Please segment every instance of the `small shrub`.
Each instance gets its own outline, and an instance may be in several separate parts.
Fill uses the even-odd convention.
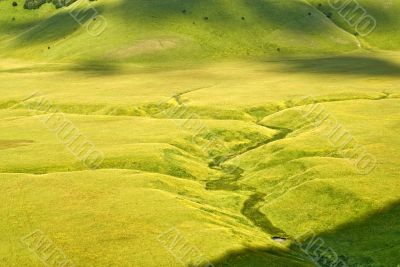
[[[324,12],[326,16],[326,17],[331,18],[332,18],[332,15],[334,15],[330,12]]]
[[[29,10],[33,9],[37,9],[41,7],[43,4],[48,3],[52,3],[56,8],[60,8],[62,7],[71,5],[73,3],[78,0],[25,0],[24,7],[25,9],[29,9]]]

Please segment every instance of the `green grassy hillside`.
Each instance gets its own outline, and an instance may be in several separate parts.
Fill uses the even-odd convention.
[[[398,29],[400,26],[400,20],[398,14],[400,10],[400,2],[395,0],[391,0],[375,1],[371,0],[345,1],[312,0],[311,0],[309,0],[316,8],[323,12],[331,12],[332,14],[331,19],[335,24],[349,32],[355,34],[357,31],[357,22],[366,16],[370,16],[376,23],[376,27],[367,27],[366,33],[371,32],[366,36],[357,36],[365,47],[375,49],[394,50],[398,50],[400,46],[400,38],[398,34]],[[336,3],[335,5],[331,5],[328,3]],[[363,28],[361,23],[359,28]],[[354,19],[347,20],[352,17]]]
[[[278,266],[313,266],[311,260],[292,243],[295,237],[313,230],[351,266],[394,266],[398,261],[398,228],[395,220],[398,196],[399,101],[397,60],[389,61],[395,55],[391,54],[380,58],[357,56],[351,58],[307,59],[273,62],[234,62],[204,65],[187,69],[161,69],[145,68],[123,64],[111,72],[93,69],[78,70],[62,65],[22,64],[16,60],[3,63],[0,74],[1,102],[0,161],[1,183],[6,193],[2,195],[4,220],[1,226],[1,250],[6,266],[34,265],[38,260],[18,239],[37,229],[43,230],[79,266],[105,266],[114,264],[142,266],[179,266],[179,261],[157,240],[157,236],[176,226],[189,242],[203,253],[217,266],[264,266],[269,263]],[[329,125],[314,125],[301,117],[297,101],[307,95],[312,96],[378,160],[375,170],[367,175],[355,174],[351,161],[324,137]],[[33,97],[25,105],[20,102],[36,92],[33,87],[54,104],[105,156],[99,170],[91,170],[74,157],[52,131],[42,123],[51,115],[44,110],[27,109],[40,101],[41,96]],[[199,117],[190,123],[206,130],[198,132],[191,130],[185,117],[167,115],[171,106],[181,106],[188,116],[194,114]],[[282,244],[270,240],[275,235],[288,237],[290,241]],[[219,145],[204,151],[204,146],[216,136]],[[337,67],[344,64],[349,70],[338,73]],[[220,169],[212,164],[225,157]],[[385,226],[377,234],[374,229],[380,224]],[[374,230],[370,238],[365,233]],[[371,65],[380,67],[371,71]]]
[[[32,240],[32,233],[41,233],[68,261],[63,266],[211,266],[222,267],[305,266],[398,267],[400,260],[399,202],[400,142],[400,64],[398,22],[399,0],[388,1],[385,5],[367,0],[358,0],[377,21],[377,28],[368,36],[355,35],[353,28],[323,0],[168,0],[118,0],[78,1],[70,6],[57,9],[50,2],[34,10],[23,9],[24,1],[0,1],[0,218],[0,266],[62,266],[50,261],[43,239]],[[76,132],[103,154],[95,169],[84,163],[66,142]],[[107,28],[98,36],[91,35],[86,26],[77,24],[71,13],[84,9],[88,3],[103,17],[85,17],[85,23],[107,22]],[[364,151],[377,161],[373,168],[363,174],[355,156]],[[345,132],[344,136],[335,136],[339,141],[351,137],[351,143],[332,142],[333,128]],[[315,245],[305,250],[314,234],[324,243],[317,251]],[[62,127],[65,122],[74,129],[69,132]]]
[[[244,0],[199,1],[195,0],[186,1],[178,0],[165,2],[136,0],[132,1],[115,0],[107,1],[79,1],[66,8],[56,9],[52,4],[44,4],[39,9],[27,10],[23,8],[24,0],[18,0],[18,6],[13,7],[9,1],[0,1],[0,8],[3,12],[0,25],[2,54],[6,56],[12,56],[51,60],[68,60],[149,61],[161,61],[179,59],[214,57],[219,58],[270,55],[338,53],[364,48],[387,49],[398,49],[400,44],[396,31],[400,22],[397,15],[400,8],[400,3],[396,1],[378,3],[374,1],[364,0],[357,2],[362,10],[352,11],[357,5],[350,3],[342,15],[329,4],[331,1],[310,0],[306,1],[292,0],[285,1],[259,0],[254,1]],[[351,16],[355,22],[363,12],[374,19],[377,25],[369,35],[364,37],[357,34],[357,25],[351,25],[346,22]],[[87,35],[87,29],[101,28],[104,23],[108,29],[98,36]],[[102,16],[97,22],[93,20],[95,15]]]
[[[355,37],[339,28],[321,13],[305,1],[269,1],[227,0],[215,1],[177,0],[165,2],[155,1],[121,1],[113,0],[90,2],[79,1],[67,8],[56,9],[51,5],[44,5],[38,10],[24,10],[20,1],[18,7],[12,7],[9,1],[1,1],[0,8],[7,12],[2,18],[0,29],[3,37],[3,54],[40,59],[75,60],[83,60],[96,59],[124,61],[129,60],[161,60],[180,58],[186,59],[210,57],[235,57],[300,53],[305,54],[351,51],[359,48]],[[85,9],[89,4],[107,21],[107,30],[96,38],[87,34],[85,27],[81,27],[68,12]],[[84,23],[97,23],[89,20],[90,14],[82,17]]]

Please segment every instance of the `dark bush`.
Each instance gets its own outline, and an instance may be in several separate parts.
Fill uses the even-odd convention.
[[[60,8],[65,6],[69,6],[70,5],[76,1],[78,0],[52,0],[52,3],[57,7],[55,8]]]
[[[27,9],[36,9],[38,8],[47,2],[46,0],[26,0],[24,4],[24,8]]]
[[[56,8],[60,8],[66,6],[68,6],[76,1],[77,0],[25,0],[24,7],[26,9],[36,9],[40,8],[43,4],[48,3],[52,3]]]
[[[327,16],[325,17],[332,18],[333,13],[328,11],[323,13]]]

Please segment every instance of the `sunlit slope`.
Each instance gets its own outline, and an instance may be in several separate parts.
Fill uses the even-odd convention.
[[[245,62],[240,61],[217,64],[206,64],[201,67],[190,67],[183,69],[144,68],[123,64],[117,65],[104,62],[79,68],[75,64],[23,64],[13,61],[4,61],[0,66],[0,87],[4,89],[0,97],[0,105],[5,108],[14,106],[36,92],[50,99],[63,112],[82,115],[153,116],[162,111],[166,102],[176,105],[172,97],[179,95],[181,100],[185,105],[203,118],[253,120],[252,116],[261,119],[267,115],[293,105],[296,100],[307,95],[316,98],[337,100],[344,99],[372,99],[379,98],[387,92],[397,95],[400,72],[400,58],[395,52],[378,56],[360,54],[323,58],[316,57],[269,61]]]
[[[266,253],[252,259],[277,266],[313,266],[300,259],[285,247],[273,244],[269,236],[252,226],[251,222],[239,213],[237,204],[245,201],[241,195],[224,193],[215,194],[206,190],[198,183],[158,174],[124,170],[99,170],[82,172],[60,173],[38,176],[23,174],[0,174],[0,184],[4,190],[0,199],[8,204],[0,207],[3,219],[0,224],[0,239],[1,263],[5,266],[38,266],[42,264],[35,254],[28,250],[21,239],[39,228],[74,264],[81,266],[107,266],[112,265],[135,266],[188,266],[196,262],[216,261],[231,251],[251,247],[268,249]],[[186,255],[188,248],[193,250],[190,255]]]
[[[203,146],[212,141],[213,135],[202,134],[193,138],[193,131],[184,126],[185,120],[168,120],[123,116],[92,116],[72,115],[67,117],[105,154],[105,158],[99,168],[127,169],[135,169],[149,172],[169,174],[182,178],[196,180],[214,179],[219,174],[214,170],[210,169],[208,165],[214,157],[233,151],[245,151],[247,147],[251,147],[262,141],[270,139],[276,134],[275,130],[246,122],[225,120],[203,120],[197,121],[211,132],[218,132],[220,141],[224,145],[219,148],[211,148],[205,151]],[[0,117],[5,119],[1,125],[2,132],[0,140],[6,140],[12,137],[16,142],[3,142],[1,146],[8,150],[13,156],[1,155],[0,171],[10,173],[44,173],[64,171],[75,171],[88,168],[77,161],[75,157],[59,143],[58,135],[48,130],[44,122],[48,119],[47,114],[39,115],[25,110],[16,110],[12,112],[6,111],[0,112]],[[15,106],[15,108],[24,109],[24,106]]]
[[[220,259],[234,251],[240,251],[251,248],[264,251],[252,259],[254,263],[296,266],[312,266],[306,258],[295,249],[291,249],[285,244],[275,244],[271,239],[271,235],[254,226],[250,217],[242,213],[242,207],[247,197],[247,193],[235,192],[215,192],[206,188],[205,182],[219,179],[223,175],[220,171],[209,167],[212,156],[229,152],[213,149],[210,156],[194,144],[192,133],[181,128],[179,120],[124,116],[72,115],[67,118],[105,154],[105,158],[98,170],[89,170],[74,158],[43,122],[49,114],[38,114],[18,105],[0,112],[1,125],[0,148],[1,153],[0,182],[6,193],[2,196],[7,204],[2,206],[1,213],[5,218],[4,224],[0,224],[0,251],[6,255],[2,260],[8,266],[33,265],[38,261],[20,241],[21,237],[39,229],[44,232],[62,249],[74,263],[85,266],[94,265],[105,266],[117,262],[123,265],[148,266],[180,266],[180,261],[168,251],[174,241],[167,241],[166,245],[158,239],[159,235],[176,228],[189,244],[217,266]],[[270,140],[276,134],[275,130],[248,122],[216,120],[201,120],[204,124],[219,136],[231,153],[239,153],[265,140]],[[186,257],[184,262],[188,265],[197,258]],[[207,136],[196,136],[206,142]],[[19,218],[15,224],[10,223],[15,217]]]
[[[38,261],[20,243],[21,236],[39,228],[55,241],[75,263],[85,266],[133,262],[138,266],[177,266],[181,264],[156,241],[159,234],[175,226],[217,266],[294,266],[307,264],[307,256],[292,245],[297,236],[313,231],[352,266],[395,266],[398,262],[398,196],[400,103],[398,58],[395,53],[374,55],[359,54],[324,58],[311,57],[277,61],[239,62],[208,64],[184,69],[140,68],[127,63],[111,68],[105,64],[77,70],[74,64],[23,64],[10,60],[3,62],[0,72],[0,87],[3,93],[0,97],[0,174],[4,197],[1,251],[6,255],[3,259],[12,267]],[[317,102],[370,153],[377,159],[376,168],[365,176],[355,172],[351,160],[326,139],[329,124],[314,125],[300,114],[309,102],[302,102],[307,95]],[[90,170],[71,154],[54,132],[41,122],[52,114],[34,108],[41,97],[48,99],[106,156],[99,170]],[[201,146],[210,142],[215,135],[222,145],[204,151]],[[184,116],[164,114],[170,106],[186,112]],[[194,132],[187,128],[188,117],[191,125],[204,125],[205,132]],[[270,239],[274,236],[286,237],[290,240],[281,244]],[[226,158],[221,164],[216,163],[221,156]],[[124,248],[135,251],[134,255],[125,252]],[[22,103],[36,91],[37,95]]]
[[[399,207],[400,57],[397,51],[369,53],[359,47],[398,50],[398,0],[376,3],[371,0],[358,0],[377,20],[377,29],[365,37],[356,34],[343,17],[333,13],[325,1],[265,0],[172,1],[151,0],[101,0],[90,2],[107,21],[108,28],[98,36],[92,36],[84,25],[78,25],[70,13],[87,1],[80,0],[75,5],[56,10],[50,3],[31,11],[22,9],[22,0],[14,8],[11,1],[0,1],[0,180],[0,215],[0,266],[38,266],[42,263],[21,241],[21,237],[40,229],[78,266],[190,266],[192,258],[181,261],[158,239],[161,234],[176,227],[188,244],[217,266],[313,266],[307,254],[294,245],[299,235],[316,234],[351,266],[397,266],[399,262]],[[44,122],[53,114],[44,107],[36,108],[43,96],[104,154],[104,159],[96,170],[84,165]],[[301,114],[314,103],[320,103],[328,114],[377,160],[375,168],[365,175],[355,172],[353,160],[326,138],[332,124],[314,124]],[[136,62],[168,63],[176,59],[195,64],[130,64]],[[215,63],[204,60],[213,58],[230,59]],[[345,150],[353,153],[358,147],[353,144]],[[274,241],[274,236],[288,239]],[[167,114],[171,108],[179,112]]]
[[[266,125],[284,127],[292,130],[285,138],[242,155],[240,159],[236,159],[244,170],[238,184],[255,186],[265,197],[261,211],[268,216],[275,225],[283,226],[283,229],[292,235],[296,235],[309,229],[326,233],[329,238],[329,245],[333,246],[338,253],[346,255],[349,259],[349,263],[364,265],[378,263],[384,266],[395,266],[399,259],[395,252],[397,242],[392,238],[398,235],[398,228],[391,218],[398,213],[398,190],[400,185],[398,178],[399,167],[396,159],[399,153],[397,149],[400,145],[397,135],[399,124],[399,112],[400,104],[398,99],[384,99],[380,100],[356,100],[327,102],[323,104],[327,112],[336,119],[377,159],[376,169],[367,175],[361,175],[354,171],[354,162],[329,140],[330,126],[328,120],[320,125],[315,125],[302,121],[300,107],[288,109],[266,117],[261,122]],[[360,243],[357,246],[350,248],[347,240]],[[348,233],[350,228],[352,232],[352,237],[345,237],[343,231]],[[350,150],[359,149],[352,142]],[[369,224],[370,236],[365,236]],[[376,229],[380,223],[385,229]],[[375,247],[381,248],[378,252]]]
[[[6,1],[0,2],[0,9],[7,11],[1,17],[2,53],[6,56],[36,59],[101,60],[162,60],[176,58],[190,58],[271,55],[298,53],[302,54],[350,51],[359,48],[355,37],[339,28],[328,18],[305,1],[290,0],[286,1],[244,0],[199,1],[195,0],[185,1],[181,0],[161,1],[119,0],[88,2],[105,20],[107,24],[105,31],[98,36],[93,36],[87,32],[87,23],[103,23],[103,20],[93,21],[89,11],[82,21],[86,23],[82,27],[73,19],[77,17],[77,11],[81,11],[88,7],[87,2],[79,1],[69,7],[56,10],[51,4],[43,5],[39,10],[23,10],[21,0],[16,8]]]

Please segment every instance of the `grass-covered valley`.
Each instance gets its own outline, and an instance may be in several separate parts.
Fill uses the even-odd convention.
[[[1,0],[0,5],[0,187],[0,266],[348,266],[398,266],[400,262],[399,134],[400,128],[400,68],[399,1],[358,0],[347,7],[373,19],[376,27],[353,23],[358,14],[337,8],[342,1],[266,0],[112,0],[57,2]]]

